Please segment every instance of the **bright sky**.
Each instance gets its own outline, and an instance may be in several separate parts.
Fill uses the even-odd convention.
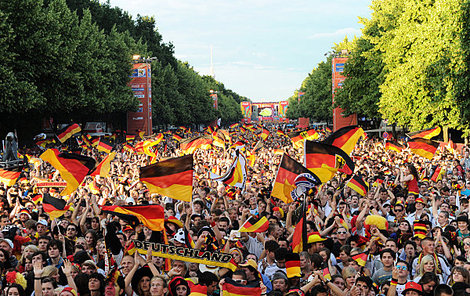
[[[175,47],[175,54],[178,59],[189,62],[200,75],[210,74],[210,49],[212,44],[215,78],[233,91],[254,101],[280,101],[290,97],[316,65],[326,58],[324,54],[331,50],[333,44],[342,41],[346,35],[351,39],[354,35],[359,36],[361,27],[358,17],[370,17],[370,0],[237,0],[110,0],[111,6],[117,6],[128,12],[134,17],[138,14],[156,17],[158,30],[162,35],[165,42],[172,42]]]

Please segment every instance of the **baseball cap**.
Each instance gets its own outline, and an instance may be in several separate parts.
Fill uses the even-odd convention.
[[[422,294],[423,293],[421,285],[415,282],[411,281],[407,283],[406,282],[405,288],[402,293],[403,295],[408,291],[412,290],[418,292],[420,294]]]

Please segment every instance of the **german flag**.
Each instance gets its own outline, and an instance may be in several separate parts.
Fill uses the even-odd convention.
[[[439,135],[441,131],[441,128],[439,127],[434,127],[432,128],[431,128],[414,132],[410,133],[408,133],[408,136],[413,139],[418,138],[431,139]]]
[[[351,178],[347,184],[348,188],[349,187],[358,193],[362,196],[365,196],[367,193],[369,189],[369,184],[365,181],[363,180],[362,176],[356,174]]]
[[[102,206],[102,212],[110,214],[117,214],[131,215],[137,217],[141,223],[150,229],[154,231],[162,231],[164,228],[164,210],[162,206],[158,205],[140,205],[138,206]]]
[[[135,152],[133,147],[131,145],[127,144],[126,143],[123,147],[123,150],[133,153]]]
[[[239,123],[235,123],[229,126],[230,129],[234,129],[234,128],[238,127]]]
[[[327,267],[323,269],[323,277],[328,280],[331,280],[332,279],[331,274],[328,267]]]
[[[436,168],[433,173],[431,177],[431,179],[433,182],[437,182],[438,180],[442,179],[442,177],[444,174],[445,169],[444,171],[440,166]]]
[[[111,168],[111,161],[115,158],[116,152],[111,152],[113,153],[108,154],[97,166],[91,173],[90,175],[92,176],[96,176],[98,175],[102,177],[107,177],[109,176],[109,172]]]
[[[312,175],[318,180],[318,184],[322,184],[319,178],[315,176],[312,172],[296,161],[286,154],[284,153],[278,170],[271,194],[273,196],[281,200],[286,203],[292,202],[291,192],[295,189],[295,180],[299,175],[304,173]]]
[[[71,207],[67,205],[65,200],[56,198],[53,197],[48,194],[44,194],[42,206],[44,211],[49,215],[51,219],[55,219],[63,215],[63,214]]]
[[[292,251],[295,253],[299,253],[307,250],[307,246],[308,240],[306,224],[306,205],[305,200],[302,204],[300,219],[296,225],[294,231],[294,233],[292,239]]]
[[[288,136],[291,140],[294,148],[299,148],[302,146],[304,139],[300,132],[290,132],[289,134],[288,132]]]
[[[69,125],[59,131],[58,132],[57,137],[61,143],[63,143],[70,138],[75,134],[81,131],[81,129],[79,125],[77,124],[72,124],[70,125]]]
[[[43,201],[43,195],[41,194],[34,194],[32,197],[32,199],[33,203],[37,205],[38,203]]]
[[[340,129],[329,135],[322,143],[331,145],[337,147],[341,149],[348,155],[350,155],[361,136],[364,136],[364,130],[357,126],[348,126]]]
[[[130,142],[135,140],[136,136],[135,135],[131,135],[127,134],[126,137],[126,142]]]
[[[405,147],[396,142],[388,140],[387,139],[385,146],[386,150],[392,150],[397,152],[401,152]]]
[[[93,147],[97,147],[100,141],[100,137],[96,137],[92,138],[91,142],[91,146]]]
[[[257,219],[255,217],[251,217],[242,225],[238,231],[241,232],[252,232],[259,233],[264,232],[267,230],[269,226],[269,222],[265,216],[261,217],[263,218]]]
[[[408,141],[408,145],[411,151],[416,154],[426,158],[428,159],[432,159],[436,151],[439,146],[439,143],[428,139],[420,138],[415,138]]]
[[[176,199],[190,202],[192,195],[193,171],[193,154],[182,156],[182,157],[170,159],[147,166],[140,169],[140,180],[146,184],[150,192],[156,193]]]
[[[331,179],[335,175],[337,171],[344,173],[348,175],[353,175],[355,164],[348,155],[340,148],[327,144],[310,141],[306,141],[305,147],[304,160],[304,165],[320,179],[322,183],[325,183]]]
[[[219,137],[218,133],[216,132],[215,131],[212,135],[213,139],[213,143],[212,141],[213,146],[218,147],[224,149],[225,147],[225,140],[223,135],[222,133],[222,137]]]
[[[299,134],[305,139],[308,140],[315,140],[319,138],[319,135],[316,130],[312,129],[309,130],[305,131],[304,131]]]
[[[222,292],[223,296],[257,296],[261,295],[261,288],[258,286],[253,287],[241,284],[236,282],[229,277],[228,276],[225,280],[224,284],[222,286]]]
[[[173,134],[172,138],[177,141],[181,141],[182,139],[182,137],[176,134]]]
[[[277,135],[280,136],[286,136],[286,135],[282,130],[278,129],[276,132]]]
[[[197,284],[199,285],[194,285],[190,286],[190,291],[192,292],[188,295],[191,296],[207,296],[207,286]],[[190,281],[187,282],[190,283]]]
[[[264,140],[265,140],[269,137],[270,133],[267,129],[263,128],[262,130],[262,134],[261,132],[260,137]]]
[[[61,195],[68,195],[72,193],[76,190],[83,180],[90,172],[91,170],[95,168],[96,161],[92,158],[77,154],[71,153],[61,153],[56,149],[47,149],[40,157],[41,159],[48,162],[57,170],[58,170],[62,178],[67,182],[67,186],[61,193]]]
[[[102,139],[100,139],[96,147],[97,150],[103,152],[107,153],[108,154],[113,150],[113,146],[107,141]]]
[[[241,141],[239,141],[235,142],[235,143],[231,145],[229,149],[241,149],[245,148],[245,142]]]
[[[368,252],[365,252],[352,256],[352,259],[356,261],[360,267],[361,266],[364,267],[367,262],[368,256]]]
[[[298,253],[287,253],[286,256],[285,267],[286,265],[286,273],[288,278],[301,277],[300,256]]]
[[[90,147],[92,146],[92,141],[91,143],[92,139],[91,136],[87,134],[82,134],[81,136],[83,141],[86,145]]]
[[[246,183],[247,175],[247,164],[245,156],[239,150],[235,150],[235,160],[231,165],[229,169],[224,176],[213,178],[213,180],[223,182],[225,185],[238,187],[240,188],[244,188]]]
[[[247,130],[243,127],[240,127],[240,132],[245,133],[246,131]]]
[[[139,131],[139,133],[138,134],[140,139],[143,139],[145,135],[145,131]]]
[[[19,177],[21,173],[23,168],[22,166],[17,166],[19,167],[11,168],[6,168],[0,169],[0,182],[9,187],[14,185]]]
[[[185,140],[181,141],[180,148],[185,154],[190,154],[194,152],[195,150],[204,146],[211,145],[213,140],[211,135],[205,135],[204,136],[200,136],[195,138],[183,139]]]

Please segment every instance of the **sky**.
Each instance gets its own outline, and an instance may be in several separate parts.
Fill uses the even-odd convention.
[[[215,79],[223,84],[229,89],[256,102],[280,101],[292,96],[295,90],[300,88],[302,82],[317,65],[326,59],[325,54],[330,51],[334,43],[340,43],[347,35],[349,39],[361,35],[362,26],[359,22],[359,17],[370,17],[370,0],[239,0],[110,0],[111,6],[117,6],[135,16],[139,15],[155,16],[157,28],[166,43],[171,42],[175,48],[175,55],[179,60],[189,62],[200,75],[210,75],[210,54],[212,46]]]

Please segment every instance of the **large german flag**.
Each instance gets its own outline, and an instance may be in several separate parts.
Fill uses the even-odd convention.
[[[349,156],[344,151],[337,147],[327,144],[310,141],[306,141],[305,146],[305,156],[304,163],[305,167],[311,171],[320,179],[323,184],[333,178],[337,171],[339,171],[348,175],[353,175],[355,165]]]
[[[286,273],[288,278],[301,277],[300,256],[298,253],[287,253],[286,256],[285,267],[286,265]]]
[[[300,219],[298,222],[295,227],[294,232],[292,239],[292,251],[295,253],[299,253],[307,250],[307,246],[308,240],[306,224],[306,203],[307,202],[303,201],[300,215]]]
[[[110,164],[113,159],[115,158],[116,152],[111,152],[113,153],[108,154],[96,167],[91,173],[90,175],[93,176],[100,175],[98,176],[104,177],[108,177],[111,166]]]
[[[309,129],[311,130],[304,131],[299,134],[304,138],[302,139],[311,140],[315,140],[319,138],[319,135],[315,129]]]
[[[272,191],[271,195],[281,200],[286,203],[292,202],[291,192],[295,189],[295,180],[298,175],[305,173],[312,175],[318,180],[318,184],[322,184],[321,183],[320,179],[316,176],[309,170],[286,154],[284,153],[278,170],[276,178],[274,182]]]
[[[102,206],[102,211],[109,214],[115,214],[115,213],[127,215],[131,215],[137,217],[141,223],[150,229],[156,231],[162,231],[164,228],[164,210],[162,206],[158,205],[140,205],[138,206]]]
[[[43,195],[42,206],[44,211],[49,215],[51,219],[54,219],[59,217],[63,215],[69,208],[69,207],[66,203],[66,201],[61,199],[55,198],[49,195],[49,194],[45,194]]]
[[[96,161],[92,158],[85,156],[72,153],[61,153],[56,149],[47,149],[40,157],[41,159],[48,162],[57,170],[58,170],[62,178],[67,182],[67,186],[61,193],[61,195],[68,195],[72,193],[76,190],[83,180],[85,176],[89,174],[91,170],[95,168]]]
[[[261,217],[263,218],[257,219],[255,217],[251,217],[240,227],[239,232],[252,232],[259,233],[263,232],[267,230],[269,226],[269,222],[265,216]]]
[[[364,135],[364,130],[357,126],[348,126],[340,129],[329,135],[322,143],[328,144],[337,147],[341,149],[348,155],[350,155],[354,148],[360,137]]]
[[[408,133],[408,136],[413,139],[418,138],[431,139],[439,135],[441,131],[441,128],[439,127],[435,127],[431,128],[414,132]]]
[[[191,154],[176,158],[170,159],[147,166],[140,169],[140,180],[146,184],[151,193],[156,193],[176,199],[190,202],[192,195],[193,171],[193,155]]]
[[[348,188],[349,187],[358,193],[362,196],[365,196],[367,193],[369,189],[369,184],[365,181],[363,180],[362,176],[356,174],[351,178],[347,184]]]
[[[63,143],[70,138],[75,134],[81,131],[81,129],[79,125],[77,124],[71,124],[62,129],[57,133],[57,137],[61,143]]]
[[[432,159],[436,151],[439,146],[439,143],[433,141],[428,139],[420,138],[415,138],[408,141],[408,145],[411,151],[416,154],[426,158],[428,159]]]
[[[19,167],[11,168],[4,168],[0,169],[0,182],[7,186],[13,186],[16,182],[21,173],[23,166],[17,166]]]
[[[200,136],[195,138],[183,139],[185,140],[181,141],[180,148],[184,153],[185,154],[189,154],[193,153],[196,149],[206,147],[209,145],[211,145],[213,140],[211,135],[203,135],[205,136]]]
[[[392,150],[397,152],[401,152],[405,147],[394,141],[387,140],[385,146],[386,150]]]
[[[222,286],[222,292],[223,296],[257,296],[261,295],[261,288],[258,286],[253,287],[241,284],[236,282],[229,277],[228,277],[224,279],[226,280]]]
[[[113,146],[107,141],[103,139],[100,139],[96,147],[97,150],[103,152],[107,153],[108,154],[113,150]]]

